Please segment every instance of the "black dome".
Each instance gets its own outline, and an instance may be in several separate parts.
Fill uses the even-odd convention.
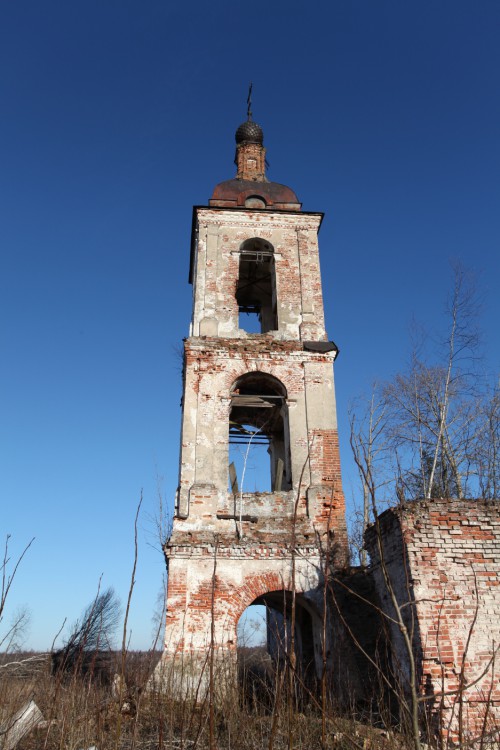
[[[246,142],[259,144],[262,145],[264,136],[262,128],[256,123],[250,120],[248,120],[240,125],[237,130],[235,136],[236,143],[238,144]]]

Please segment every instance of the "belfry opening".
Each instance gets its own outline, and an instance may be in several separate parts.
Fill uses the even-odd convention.
[[[264,333],[277,329],[275,274],[274,261],[274,249],[271,243],[257,237],[246,240],[242,245],[240,251],[238,282],[236,292],[236,296],[239,312],[239,327],[251,333]]]
[[[230,469],[230,481],[231,491],[236,494],[240,491],[270,491],[278,492],[290,490],[292,486],[289,443],[288,414],[286,400],[286,388],[272,375],[254,371],[238,378],[231,392],[231,405],[229,421]],[[255,459],[259,470],[254,471],[254,482],[259,482],[259,490],[254,483],[254,489],[243,487],[242,481],[238,484],[238,474],[243,480],[243,475],[253,469]],[[235,471],[237,464],[241,467],[240,472]]]

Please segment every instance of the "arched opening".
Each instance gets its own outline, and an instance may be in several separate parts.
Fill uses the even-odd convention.
[[[276,667],[267,649],[267,610],[264,605],[253,603],[247,607],[239,619],[237,629],[237,652],[238,680],[244,700],[257,712],[271,710],[272,706],[272,698],[275,693],[276,679]]]
[[[245,208],[256,209],[265,209],[267,204],[265,199],[261,196],[257,195],[251,195],[245,198]]]
[[[286,401],[286,390],[282,383],[272,376],[261,372],[246,373],[237,380],[232,389],[229,422],[229,489],[235,496],[239,493],[272,492],[289,491],[292,486],[288,418],[288,411]]]
[[[267,633],[266,610],[265,605],[255,603],[248,606],[240,617],[237,627],[237,637],[238,649],[262,649],[267,650]]]
[[[249,605],[240,617],[237,631],[239,680],[247,696],[254,700],[265,701],[266,695],[272,694],[276,684],[276,675],[294,663],[298,679],[298,685],[307,690],[314,690],[322,669],[322,659],[321,620],[303,595],[297,594],[293,597],[291,591],[278,590],[262,594]],[[292,620],[295,624],[292,637]]]
[[[260,238],[252,238],[244,241],[240,248],[239,271],[236,294],[239,312],[239,328],[249,333],[264,333],[278,329],[276,295],[274,248],[270,242]]]
[[[314,681],[316,674],[315,641],[313,623],[313,612],[303,596],[296,594],[294,603],[292,592],[283,590],[268,593],[256,599],[255,604],[262,604],[266,607],[267,623],[267,650],[274,663],[284,667],[293,649],[298,670],[304,680]],[[316,652],[320,640],[316,638]],[[294,623],[294,630],[292,639],[292,619]],[[294,607],[296,612],[291,613]]]

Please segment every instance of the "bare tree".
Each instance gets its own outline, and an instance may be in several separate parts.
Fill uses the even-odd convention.
[[[371,510],[373,506],[372,493],[378,497],[378,493],[383,487],[391,484],[391,459],[389,442],[386,437],[388,429],[388,406],[379,388],[375,383],[368,403],[358,404],[358,412],[351,408],[349,413],[350,425],[350,443],[358,470],[363,494],[363,502],[361,516],[361,538],[358,544],[360,563],[365,566],[367,560],[362,539],[371,519]]]
[[[481,497],[487,500],[498,499],[500,495],[500,383],[496,385],[483,401],[481,407],[480,428],[476,434],[475,451],[475,460],[477,464],[478,482]]]
[[[10,535],[6,535],[3,558],[0,564],[0,576],[1,580],[0,591],[0,627],[2,627],[0,634],[0,648],[5,652],[17,650],[20,646],[29,624],[29,611],[25,608],[21,608],[15,612],[6,631],[3,630],[7,599],[19,567],[24,557],[34,540],[34,536],[31,540],[24,548],[16,560],[12,563],[9,549]]]
[[[82,615],[75,623],[63,647],[52,654],[52,672],[76,672],[80,670],[84,672],[94,669],[96,655],[110,650],[120,619],[120,605],[113,589],[109,588],[102,593],[98,593],[94,600],[87,606]]]
[[[8,626],[7,630],[0,635],[0,649],[5,653],[20,651],[27,635],[30,624],[30,611],[25,607],[19,607],[14,613]]]
[[[477,322],[479,306],[477,293],[472,276],[457,264],[453,269],[453,286],[446,308],[447,332],[436,340],[421,332],[415,339],[408,368],[394,376],[392,380],[374,389],[367,408],[351,410],[351,443],[354,451],[361,456],[365,467],[369,468],[377,488],[377,501],[380,506],[380,487],[385,486],[387,496],[393,500],[481,497],[492,499],[498,496],[500,477],[499,459],[500,449],[500,397],[498,386],[491,389],[480,370],[480,339]],[[363,501],[363,527],[367,522],[367,487],[362,477]]]
[[[399,464],[398,480],[405,499],[441,497],[470,497],[472,479],[476,473],[473,461],[474,448],[480,427],[481,397],[478,387],[479,336],[477,325],[478,305],[476,289],[471,275],[457,264],[453,269],[453,288],[446,307],[447,333],[437,340],[437,351],[429,351],[429,337],[425,337],[414,348],[408,370],[397,375],[384,389],[384,400],[387,407],[390,441]]]

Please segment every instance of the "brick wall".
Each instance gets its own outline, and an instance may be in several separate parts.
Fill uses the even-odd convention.
[[[293,515],[296,500],[299,523],[307,520],[310,534],[325,532],[327,527],[335,530],[342,566],[347,558],[347,539],[344,500],[342,488],[331,357],[327,354],[305,352],[297,342],[277,341],[272,344],[263,336],[251,342],[236,339],[190,338],[185,342],[186,372],[179,494],[180,515],[190,518],[185,523],[175,522],[176,530],[198,528],[202,518],[204,527],[212,533],[234,532],[234,523],[224,519],[234,505],[234,497],[228,491],[228,435],[231,390],[238,378],[250,372],[269,374],[278,379],[286,389],[289,429],[292,487],[288,493],[255,493],[254,497],[244,497],[243,515],[257,515],[265,519],[274,518],[274,526],[267,525],[268,536],[272,539],[273,530],[279,535],[279,526]],[[250,534],[259,527],[249,527]]]
[[[212,335],[245,339],[248,334],[238,326],[238,307],[235,294],[238,277],[240,249],[244,242],[253,237],[258,237],[271,244],[275,261],[278,328],[267,337],[269,345],[273,339],[326,340],[318,246],[318,232],[322,215],[314,214],[197,208],[197,239],[195,259],[193,314],[192,332],[194,336],[203,335],[209,330]]]
[[[431,500],[412,503],[387,511],[380,516],[380,549],[376,526],[367,531],[366,543],[372,562],[372,570],[384,609],[394,615],[382,573],[381,555],[408,628],[413,632],[413,647],[417,660],[420,694],[430,699],[422,702],[429,710],[433,730],[458,743],[462,724],[462,742],[489,731],[500,719],[500,687],[493,657],[500,641],[500,503],[468,500]],[[393,664],[404,684],[408,677],[408,660],[399,628],[391,624]]]
[[[291,590],[293,574],[296,589],[319,615],[322,599],[317,590],[322,579],[321,568],[322,563],[316,544],[301,545],[301,558],[293,560],[285,537],[274,544],[263,542],[259,545],[254,539],[248,539],[235,546],[233,538],[218,539],[217,546],[200,536],[193,536],[191,545],[185,538],[174,538],[169,546],[170,563],[169,568],[166,652],[173,655],[179,651],[205,653],[210,639],[213,606],[216,646],[224,650],[236,649],[236,632],[238,621],[245,609],[259,597],[271,592]]]

